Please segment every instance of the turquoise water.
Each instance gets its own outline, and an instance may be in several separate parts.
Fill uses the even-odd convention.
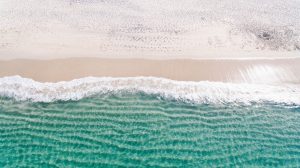
[[[40,167],[163,167],[207,167],[218,166],[230,167],[234,166],[287,167],[300,167],[300,108],[273,104],[233,105],[194,104],[162,98],[158,96],[140,93],[119,93],[92,96],[75,101],[59,101],[47,103],[41,103],[26,101],[18,101],[8,98],[0,97],[0,167],[29,167],[33,166]]]

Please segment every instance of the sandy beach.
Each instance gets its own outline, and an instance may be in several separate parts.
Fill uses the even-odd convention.
[[[88,76],[101,77],[125,77],[148,76],[161,77],[175,80],[186,81],[213,81],[236,82],[261,83],[300,83],[300,59],[298,58],[291,59],[257,60],[221,60],[202,60],[184,59],[162,60],[136,59],[114,59],[92,58],[67,58],[65,59],[39,60],[22,59],[10,60],[4,60],[0,61],[0,77],[17,75],[43,82],[54,82],[71,80]]]
[[[90,76],[101,77],[125,77],[148,76],[159,77],[182,81],[212,81],[262,83],[300,83],[300,63],[299,52],[300,48],[299,31],[299,2],[291,1],[284,3],[278,0],[267,0],[263,9],[259,1],[243,1],[239,3],[228,1],[221,2],[216,0],[207,2],[201,1],[182,2],[178,0],[174,1],[167,1],[161,4],[154,2],[136,0],[130,1],[66,1],[52,0],[27,2],[19,0],[2,0],[0,4],[0,77],[16,75],[44,82],[51,82],[66,81]]]

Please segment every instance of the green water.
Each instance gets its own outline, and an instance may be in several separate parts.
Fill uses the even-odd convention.
[[[75,101],[44,103],[20,102],[5,98],[0,98],[0,167],[131,167],[233,167],[237,166],[248,167],[300,167],[300,109],[295,107],[290,108],[279,105],[254,105],[250,106],[194,104],[162,99],[157,97],[143,94],[124,94],[100,95]]]

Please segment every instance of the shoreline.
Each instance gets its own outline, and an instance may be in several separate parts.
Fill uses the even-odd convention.
[[[83,52],[77,51],[77,53],[67,52],[63,52],[53,53],[49,52],[48,54],[38,53],[30,53],[28,56],[25,51],[12,54],[12,52],[4,52],[0,50],[0,61],[25,60],[54,60],[69,59],[80,58],[78,59],[84,58],[91,59],[89,58],[102,59],[130,59],[153,60],[180,60],[184,59],[193,60],[271,60],[294,59],[300,59],[300,51],[291,51],[287,52],[283,51],[261,51],[247,52],[235,51],[233,52],[229,50],[220,50],[217,52],[204,52],[200,54],[195,55],[191,53],[179,54],[172,54],[168,53],[168,55],[151,54],[143,53],[136,53],[131,55],[125,54],[107,54],[100,56],[96,53],[90,53],[90,51],[85,51]],[[205,51],[210,50],[207,48],[202,49]]]
[[[240,82],[255,83],[269,83],[273,84],[282,83],[291,83],[300,84],[300,58],[264,59],[168,59],[164,60],[148,59],[131,59],[127,58],[123,59],[113,58],[64,58],[62,59],[43,60],[31,59],[0,60],[0,77],[19,75],[20,76],[42,82],[49,82],[68,81],[89,76],[100,77],[137,77],[141,76],[148,77],[159,77],[181,81],[214,81],[240,83]]]

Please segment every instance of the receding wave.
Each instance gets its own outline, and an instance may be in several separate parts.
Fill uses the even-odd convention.
[[[228,103],[248,104],[255,103],[277,103],[291,105],[300,105],[300,85],[275,85],[259,84],[237,83],[230,83],[203,81],[198,82],[184,81],[176,81],[162,78],[150,77],[133,77],[123,78],[101,77],[87,77],[70,81],[65,81],[54,83],[41,83],[27,78],[23,78],[19,76],[11,76],[0,78],[0,95],[3,97],[7,97],[22,101],[29,100],[35,102],[45,102],[60,101],[77,100],[97,94],[105,94],[116,93],[124,91],[133,93],[140,92],[157,95],[161,97],[197,103],[219,104]]]

